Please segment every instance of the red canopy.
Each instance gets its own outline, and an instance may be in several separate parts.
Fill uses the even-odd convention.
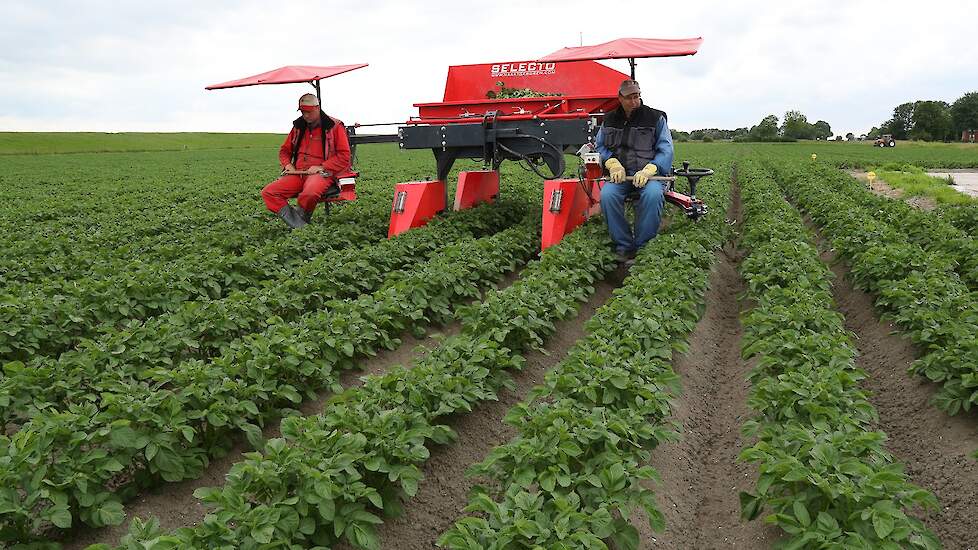
[[[630,58],[661,57],[694,55],[702,41],[701,37],[696,38],[678,39],[623,38],[596,45],[579,47],[563,48],[537,60],[543,62],[554,62]]]
[[[288,66],[245,78],[208,86],[204,89],[210,90],[258,85],[312,82],[327,78],[364,67],[369,64],[363,63],[357,64],[321,67],[313,66]]]

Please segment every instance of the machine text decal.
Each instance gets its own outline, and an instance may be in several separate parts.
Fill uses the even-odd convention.
[[[495,64],[491,66],[490,76],[494,77],[505,77],[528,76],[556,74],[556,63],[523,62],[521,63],[515,63]]]

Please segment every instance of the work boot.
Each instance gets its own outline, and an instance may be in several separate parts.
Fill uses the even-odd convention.
[[[300,206],[295,208],[295,210],[302,220],[307,224],[311,222],[311,218],[312,212],[306,210]]]
[[[277,214],[282,218],[290,229],[298,229],[306,225],[307,223],[300,214],[299,215],[291,205],[286,205],[279,210]]]
[[[626,249],[616,249],[616,261],[620,264],[624,264],[630,260],[634,259],[636,255],[636,251],[632,249],[624,250]]]

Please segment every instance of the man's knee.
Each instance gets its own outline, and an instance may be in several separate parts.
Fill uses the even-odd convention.
[[[601,202],[605,203],[607,200],[610,204],[624,201],[624,194],[619,185],[608,183],[601,187],[600,194]]]
[[[322,193],[304,191],[299,194],[297,200],[302,203],[313,203],[318,202],[322,195]]]
[[[656,182],[650,182],[642,191],[640,199],[644,205],[648,205],[661,204],[664,199],[664,187]]]

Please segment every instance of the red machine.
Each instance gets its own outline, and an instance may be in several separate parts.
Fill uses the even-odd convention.
[[[521,61],[449,67],[443,102],[415,104],[420,114],[398,130],[399,147],[407,149],[430,148],[436,157],[437,179],[404,189],[400,192],[417,194],[424,207],[416,210],[418,218],[408,221],[403,219],[409,212],[393,209],[390,235],[424,223],[448,205],[446,179],[456,158],[484,159],[485,171],[461,173],[456,193],[455,210],[491,200],[498,192],[498,168],[503,160],[521,161],[545,180],[542,250],[556,243],[599,210],[602,168],[592,145],[603,114],[618,107],[617,86],[629,76],[594,62],[598,59],[628,58],[634,79],[635,58],[695,55],[701,38],[681,40],[622,39],[595,46],[563,49],[537,61]],[[706,205],[695,197],[695,182],[713,171],[689,168],[687,164],[675,174],[688,178],[691,191],[688,196],[675,190],[675,177],[656,177],[667,185],[665,200],[682,208],[688,217],[697,219],[707,213]],[[577,150],[583,163],[576,179],[563,179],[566,152]],[[504,86],[511,89],[528,89],[552,96],[493,98],[494,92]],[[446,191],[444,198],[426,188]],[[540,171],[545,164],[550,174]]]
[[[523,162],[544,180],[543,249],[556,243],[591,216],[599,212],[600,188],[605,182],[593,141],[604,114],[618,107],[617,87],[628,76],[595,62],[602,59],[628,59],[634,79],[636,58],[695,55],[702,38],[672,40],[625,38],[594,46],[565,48],[538,60],[517,61],[449,67],[444,96],[442,102],[415,104],[420,113],[399,127],[396,135],[356,135],[356,125],[347,128],[354,157],[357,143],[397,142],[402,149],[431,149],[436,159],[436,179],[396,184],[392,204],[389,237],[425,224],[448,207],[448,174],[457,158],[483,159],[485,170],[461,172],[456,187],[454,211],[497,199],[499,192],[499,167],[504,160]],[[320,80],[366,66],[361,64],[330,67],[289,66],[246,78],[206,87],[212,89],[268,84],[309,82],[320,96]],[[706,205],[695,197],[695,182],[713,172],[706,169],[690,169],[685,162],[683,170],[674,172],[690,181],[689,196],[675,190],[675,177],[656,177],[667,185],[665,200],[682,208],[688,217],[697,219],[707,213]],[[355,172],[340,175],[340,192],[323,199],[328,202],[355,200]],[[582,160],[577,179],[562,179],[566,168],[565,153],[577,151]],[[497,97],[503,89],[536,91],[528,97],[519,94]]]

